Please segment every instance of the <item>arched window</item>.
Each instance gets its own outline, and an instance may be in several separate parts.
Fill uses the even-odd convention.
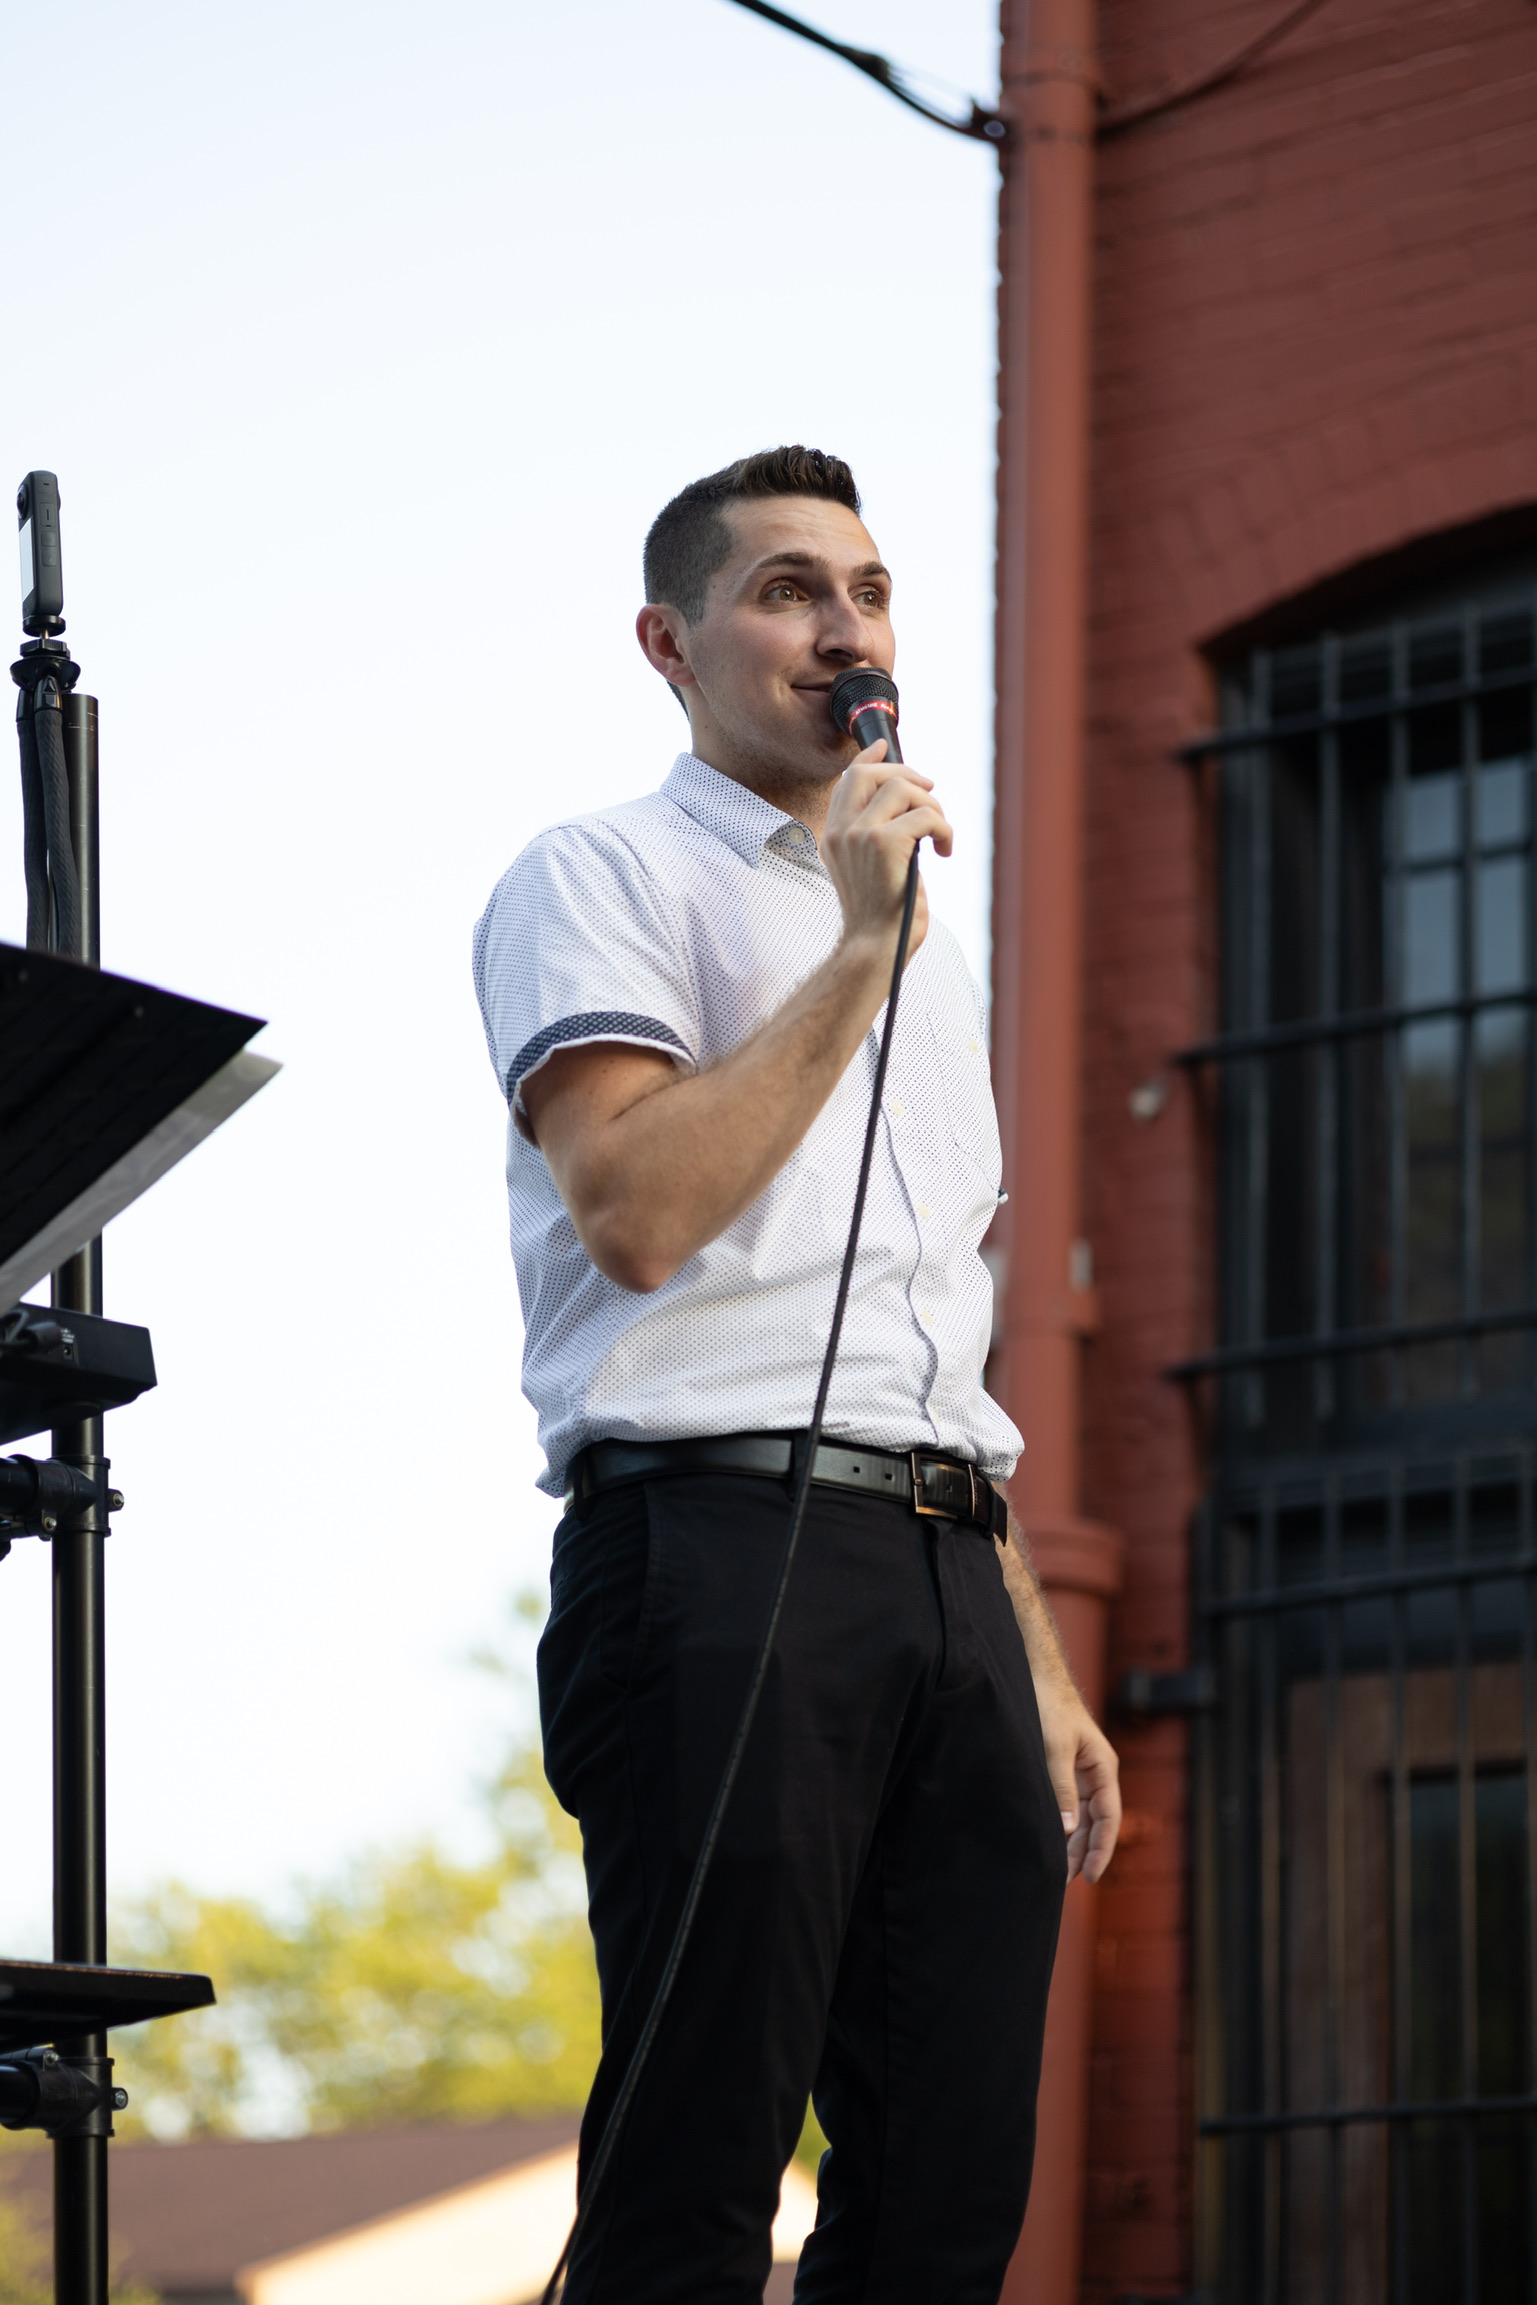
[[[1219,1704],[1202,1729],[1199,1781],[1205,2285],[1224,2301],[1394,2300],[1394,2305],[1537,2305],[1537,1879],[1537,1497],[1537,926],[1533,882],[1537,557],[1224,663],[1224,728],[1201,747],[1221,815],[1223,1008],[1220,1036],[1188,1055],[1215,1079],[1221,1166],[1221,1343],[1188,1368],[1213,1405],[1213,1484],[1202,1532],[1197,1604]]]

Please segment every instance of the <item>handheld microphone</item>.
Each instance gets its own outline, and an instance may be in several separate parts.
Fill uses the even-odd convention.
[[[887,763],[903,762],[897,728],[899,709],[897,685],[888,673],[869,667],[849,667],[834,680],[829,699],[831,717],[839,730],[853,737],[862,750],[883,738],[887,741]]]

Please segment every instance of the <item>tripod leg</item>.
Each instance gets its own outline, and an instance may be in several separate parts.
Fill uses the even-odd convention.
[[[107,2194],[107,2137],[87,2136],[56,2139],[54,2146],[55,2274],[55,2305],[107,2305],[109,2284]],[[83,2036],[98,2049],[105,2046],[105,2035]]]
[[[53,1538],[54,1674],[54,1937],[56,1960],[101,1963],[107,1960],[106,1913],[104,1550],[107,1518],[100,1504],[72,1518]],[[108,2305],[108,2195],[107,2136],[64,2137],[55,2141],[55,2305]],[[65,721],[74,853],[79,872],[74,957],[99,966],[95,701],[71,695]],[[98,1238],[53,1275],[53,1305],[62,1310],[102,1313],[102,1247]],[[96,1476],[100,1496],[105,1477],[103,1420],[99,1415],[53,1433],[54,1454]],[[105,2032],[78,2037],[67,2045],[75,2055],[106,2057]]]
[[[101,1964],[107,1957],[105,1920],[104,1541],[95,1508],[53,1538],[55,1749],[55,1958]],[[89,2134],[55,2141],[55,2211],[56,2305],[107,2305],[107,2137]],[[94,1470],[102,1451],[101,1419],[55,1433],[55,1447],[84,1469]],[[75,1266],[99,1260],[89,1249],[56,1277],[54,1304],[89,1311],[80,1300],[100,1290],[69,1283]],[[95,2032],[59,2043],[71,2055],[106,2057],[107,2035]]]

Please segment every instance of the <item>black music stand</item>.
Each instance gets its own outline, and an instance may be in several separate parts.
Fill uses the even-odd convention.
[[[208,2005],[215,1997],[207,1977],[112,1969],[106,1960],[103,1544],[120,1495],[108,1487],[101,1418],[156,1383],[147,1331],[101,1317],[101,1228],[270,1079],[277,1065],[244,1049],[262,1022],[95,968],[94,699],[69,697],[71,800],[87,931],[82,959],[0,945],[0,1442],[51,1429],[51,1458],[0,1457],[0,1560],[21,1535],[51,1542],[54,1609],[54,1962],[0,1961],[0,2126],[45,2130],[55,2143],[55,2294],[59,2305],[106,2305],[108,2282],[106,2144],[126,2093],[113,2087],[106,2029]],[[52,1272],[52,1305],[21,1303],[23,1293]]]

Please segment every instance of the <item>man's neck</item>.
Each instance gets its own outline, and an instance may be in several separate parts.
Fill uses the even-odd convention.
[[[833,793],[842,771],[834,765],[824,778],[787,774],[768,767],[731,758],[713,758],[696,742],[690,746],[694,756],[805,826],[820,843]],[[712,746],[710,751],[721,751],[725,748]]]

